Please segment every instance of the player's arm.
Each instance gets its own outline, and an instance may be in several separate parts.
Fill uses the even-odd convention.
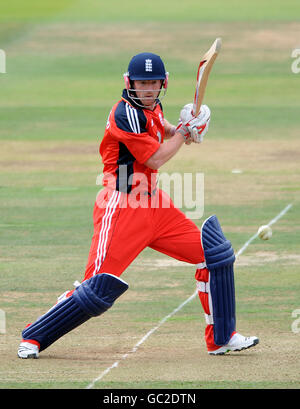
[[[153,154],[150,157],[145,163],[145,165],[152,169],[158,169],[165,163],[173,157],[184,143],[189,144],[192,142],[198,143],[202,142],[203,138],[207,131],[210,119],[210,109],[205,105],[201,105],[201,111],[197,117],[192,116],[192,110],[193,104],[187,104],[181,111],[179,124],[170,140],[165,143],[161,144],[157,151]],[[166,121],[165,124],[165,132],[167,129],[169,133],[173,133],[171,124]]]
[[[164,118],[164,124],[165,132],[164,139],[169,139],[175,135],[176,130],[176,126],[175,126],[170,123]]]
[[[175,132],[174,136],[167,142],[160,145],[159,149],[145,162],[146,166],[152,169],[158,169],[175,155],[184,143],[185,141],[184,136],[179,132]]]

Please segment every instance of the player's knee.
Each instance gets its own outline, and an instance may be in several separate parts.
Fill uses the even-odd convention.
[[[111,307],[116,299],[128,289],[128,284],[119,278],[110,274],[102,273],[103,274],[98,274],[85,281],[74,291],[73,296],[75,301],[83,311],[85,311],[88,316],[97,316],[104,312]]]
[[[224,235],[218,220],[216,216],[212,216],[204,222],[201,230],[202,236],[202,243],[205,256],[206,264],[210,271],[216,268],[220,268],[227,265],[231,265],[234,263],[235,259],[234,251],[229,240],[228,241]]]
[[[36,322],[23,330],[22,334],[23,340],[36,340],[40,345],[40,351],[45,349],[62,336],[69,332],[92,317],[100,315],[113,305],[114,301],[128,289],[127,283],[117,277],[104,273],[95,276],[85,281],[77,287],[71,296],[65,298],[59,302],[45,314],[39,318]]]

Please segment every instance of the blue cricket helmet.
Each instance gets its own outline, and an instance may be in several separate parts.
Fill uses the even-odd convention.
[[[148,52],[144,52],[136,55],[132,58],[129,64],[128,69],[128,76],[130,80],[167,80],[167,73],[164,64],[162,60],[158,55]]]
[[[143,52],[134,56],[129,63],[128,70],[124,75],[124,79],[128,97],[137,105],[143,108],[146,108],[137,97],[136,94],[133,83],[133,81],[138,80],[161,80],[161,87],[159,91],[158,96],[160,95],[161,91],[163,91],[163,95],[159,98],[156,98],[155,106],[160,103],[160,101],[166,94],[168,83],[168,72],[165,71],[165,67],[163,62],[159,56],[155,54],[147,52]]]

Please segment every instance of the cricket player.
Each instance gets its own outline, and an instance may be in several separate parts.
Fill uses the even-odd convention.
[[[259,341],[257,337],[245,337],[236,332],[234,274],[233,267],[235,258],[231,243],[224,235],[217,217],[213,215],[204,221],[200,230],[181,210],[176,208],[168,195],[157,187],[157,173],[159,168],[173,157],[184,144],[200,143],[208,130],[211,110],[203,104],[198,117],[192,115],[192,104],[188,104],[181,110],[178,126],[173,125],[164,118],[161,100],[167,90],[168,76],[163,62],[158,55],[149,52],[136,55],[129,61],[128,72],[124,74],[125,84],[121,99],[112,107],[100,147],[100,153],[103,163],[103,187],[96,199],[93,216],[94,232],[84,278],[74,290],[65,292],[51,309],[23,330],[18,353],[19,358],[38,358],[40,353],[58,339],[91,318],[103,314],[128,289],[128,285],[120,276],[146,246],[176,259],[194,265],[196,270],[195,278],[199,296],[206,318],[205,339],[209,355],[220,355],[230,351],[239,351],[256,345]]]

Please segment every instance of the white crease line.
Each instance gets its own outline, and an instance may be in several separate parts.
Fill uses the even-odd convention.
[[[151,334],[152,334],[158,329],[170,318],[180,310],[183,306],[189,302],[196,296],[197,292],[196,290],[195,293],[186,300],[175,309],[168,315],[161,320],[158,324],[158,325],[151,329],[139,342],[135,344],[131,351],[123,355],[119,360],[115,362],[109,367],[105,370],[86,387],[86,389],[90,389],[108,373],[109,373],[111,369],[118,367],[119,363],[123,360],[125,359],[131,354],[136,352],[140,345],[144,343]]]
[[[158,325],[153,328],[143,337],[137,342],[130,352],[125,354],[118,360],[114,362],[111,366],[107,368],[84,389],[90,389],[114,368],[118,367],[119,363],[127,358],[130,354],[134,353],[138,350],[139,346],[143,344],[148,338],[151,335],[158,329],[170,318],[174,315],[193,299],[194,299],[198,292],[196,289],[193,294],[159,322]],[[290,204],[284,208],[276,217],[271,220],[268,224],[270,226],[277,222],[281,217],[289,211],[293,204]],[[258,235],[257,233],[251,237],[242,247],[236,254],[236,258],[244,252],[249,245]]]

